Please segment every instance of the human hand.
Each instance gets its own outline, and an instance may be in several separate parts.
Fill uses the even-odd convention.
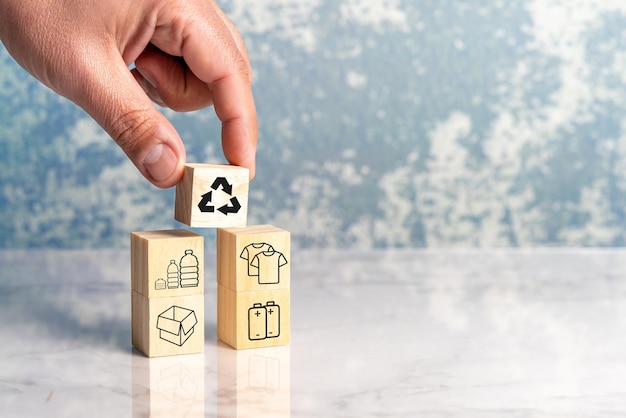
[[[195,110],[212,105],[222,124],[222,145],[225,156],[230,163],[250,168],[250,177],[254,176],[256,144],[258,128],[251,84],[252,74],[246,50],[238,31],[213,0],[0,0],[0,39],[17,62],[48,87],[71,100],[88,112],[112,137],[147,179],[160,188],[173,186],[181,179],[185,160],[184,146],[175,129],[150,101],[181,111]],[[136,68],[129,72],[128,67],[134,61]]]

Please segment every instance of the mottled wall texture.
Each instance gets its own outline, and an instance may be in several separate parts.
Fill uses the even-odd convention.
[[[490,0],[223,0],[221,4],[245,35],[255,72],[255,92],[260,121],[259,174],[251,185],[249,223],[272,223],[291,231],[295,247],[582,246],[622,246],[626,241],[626,2],[603,0]],[[0,48],[0,247],[127,247],[129,231],[178,227],[173,218],[173,190],[158,190],[145,181],[106,135],[79,109],[45,89],[27,75]],[[186,143],[189,162],[224,162],[219,143],[219,125],[211,109],[185,115],[163,110],[176,125]]]

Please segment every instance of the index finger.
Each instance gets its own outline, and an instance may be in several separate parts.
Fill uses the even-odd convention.
[[[170,31],[180,36],[158,36],[158,41],[154,39],[155,45],[173,55],[182,55],[192,72],[209,86],[216,114],[222,123],[222,147],[226,158],[230,163],[248,168],[252,179],[255,172],[255,159],[258,131],[257,117],[251,85],[251,71],[246,51],[240,38],[233,25],[224,23],[226,18],[215,4],[212,10],[195,11],[182,28],[170,27]]]
[[[233,75],[217,81],[212,84],[214,105],[215,111],[222,124],[222,146],[225,156],[230,163],[246,167],[250,170],[250,178],[254,178],[255,170],[255,160],[258,131],[258,125],[254,101],[250,84],[239,76]]]

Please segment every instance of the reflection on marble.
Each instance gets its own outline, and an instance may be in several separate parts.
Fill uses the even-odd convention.
[[[126,416],[173,416],[184,408],[186,416],[440,416],[609,417],[626,415],[626,250],[400,250],[377,252],[306,251],[293,254],[291,346],[266,349],[235,351],[215,341],[215,284],[206,285],[205,354],[151,360],[132,350],[130,343],[129,257],[125,251],[0,251],[0,341],[0,415],[21,417]],[[206,272],[214,271],[214,256],[207,256]]]
[[[290,346],[281,346],[242,350],[235,350],[220,342],[218,346],[217,360],[218,374],[218,396],[217,400],[219,417],[272,417],[281,418],[290,416]]]
[[[148,358],[138,351],[134,351],[132,358],[132,381],[133,417],[158,416],[168,417],[193,418],[204,417],[205,391],[205,379],[204,372],[205,360],[203,354],[194,354],[166,357]]]

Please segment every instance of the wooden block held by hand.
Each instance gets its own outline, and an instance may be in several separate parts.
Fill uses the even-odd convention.
[[[174,216],[176,220],[191,227],[222,227],[245,226],[247,222],[247,215],[249,180],[249,170],[242,167],[227,165],[201,164],[187,164],[185,168],[184,177],[176,187],[175,208]]]

